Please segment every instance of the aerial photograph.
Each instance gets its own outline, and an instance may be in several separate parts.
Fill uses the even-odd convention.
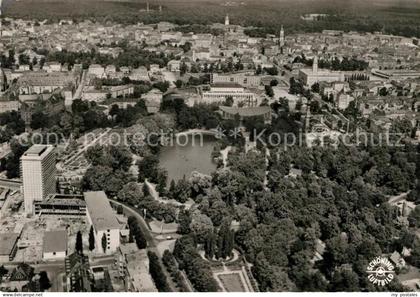
[[[420,290],[420,0],[0,0],[0,297],[59,296],[78,293],[118,296],[140,293],[156,297],[160,293],[201,295],[205,292],[262,295],[272,292],[292,297],[296,293],[315,296],[376,293],[386,297],[417,297]]]

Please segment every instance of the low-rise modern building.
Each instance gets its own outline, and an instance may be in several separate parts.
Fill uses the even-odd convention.
[[[65,259],[67,255],[67,245],[68,239],[66,230],[58,230],[54,231],[48,231],[44,233],[43,246],[43,260],[54,260]]]
[[[87,215],[90,225],[92,225],[95,233],[95,241],[96,251],[100,253],[115,253],[120,245],[120,226],[106,194],[102,191],[98,191],[96,192],[85,192],[84,196],[87,207]],[[102,239],[104,236],[106,239],[106,246],[103,250]]]
[[[35,215],[42,216],[80,217],[86,215],[86,204],[82,196],[74,195],[52,194],[42,201],[35,202],[34,209]]]
[[[405,70],[407,69],[402,70],[398,69],[384,70],[375,69],[373,70],[372,71],[372,75],[385,79],[390,80],[397,80],[395,81],[410,79],[415,79],[420,78],[420,71],[416,70]]]

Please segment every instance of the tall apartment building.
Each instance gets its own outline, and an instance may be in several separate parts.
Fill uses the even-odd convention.
[[[56,192],[56,158],[53,145],[32,145],[22,156],[20,160],[21,162],[21,174],[23,186],[24,204],[26,214],[33,214],[34,201],[41,201],[47,197],[48,195]]]

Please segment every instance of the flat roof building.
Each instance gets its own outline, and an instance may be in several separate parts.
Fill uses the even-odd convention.
[[[234,105],[238,105],[240,103],[246,106],[257,106],[257,99],[254,93],[246,91],[244,87],[243,87],[237,83],[233,82],[218,82],[220,83],[215,83],[210,86],[210,91],[203,92],[201,97],[204,103],[209,103],[224,102],[229,96],[234,100]]]
[[[397,80],[397,81],[401,80],[412,79],[416,79],[420,78],[420,71],[416,70],[397,69],[383,70],[375,69],[371,71],[374,76],[375,76],[389,80]]]
[[[67,255],[67,248],[68,238],[66,230],[57,230],[53,231],[48,231],[44,233],[43,248],[43,260],[51,260],[62,259],[64,260]]]
[[[80,195],[52,194],[42,201],[34,203],[34,209],[35,215],[44,216],[56,216],[77,217],[86,216],[86,204],[82,196]]]
[[[261,85],[261,76],[253,75],[245,74],[247,73],[227,74],[224,75],[222,74],[215,73],[211,75],[211,82],[212,84],[219,83],[235,83],[240,85],[244,87],[257,87]]]

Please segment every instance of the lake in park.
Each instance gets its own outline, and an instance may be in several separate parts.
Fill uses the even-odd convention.
[[[176,141],[174,140],[173,144],[162,147],[159,158],[161,167],[167,170],[168,174],[168,183],[172,180],[178,181],[184,177],[189,178],[192,171],[197,171],[201,173],[210,175],[217,167],[216,163],[212,160],[211,154],[218,141],[213,135],[183,135]]]

